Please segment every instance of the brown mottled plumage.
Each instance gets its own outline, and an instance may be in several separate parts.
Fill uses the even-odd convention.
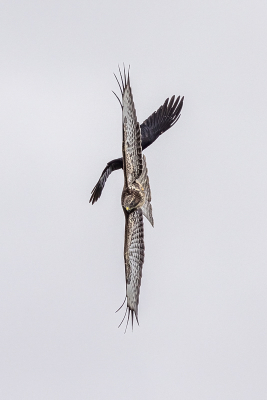
[[[143,213],[153,225],[152,209],[150,204],[151,196],[145,158],[142,154],[142,145],[141,140],[140,127],[137,120],[130,83],[129,74],[126,80],[125,71],[122,80],[122,108],[123,140],[122,147],[123,157],[124,185],[121,200],[125,216],[125,239],[124,252],[126,283],[126,292],[128,317],[127,324],[131,313],[132,323],[134,314],[138,323],[138,307],[142,273],[142,269],[144,261],[144,242]]]
[[[109,162],[103,171],[97,183],[91,193],[91,197],[89,201],[93,204],[99,199],[109,175],[114,171],[122,168],[124,172],[124,186],[121,198],[122,205],[125,216],[125,237],[124,250],[126,290],[127,308],[122,323],[128,311],[126,330],[130,315],[131,315],[133,326],[133,317],[135,316],[138,323],[138,307],[142,273],[142,269],[144,261],[144,239],[143,214],[154,227],[151,203],[151,194],[145,156],[141,152],[152,144],[156,139],[175,124],[179,119],[183,105],[184,97],[176,97],[167,98],[162,106],[145,120],[140,126],[137,120],[130,83],[129,72],[127,79],[124,68],[124,77],[119,69],[121,84],[115,75],[117,81],[122,95],[122,102],[114,92],[122,108],[123,138],[122,149],[123,157],[115,159]]]

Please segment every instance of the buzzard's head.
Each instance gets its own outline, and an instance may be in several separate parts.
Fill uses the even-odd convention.
[[[123,207],[127,210],[125,211],[130,212],[133,210],[138,208],[139,207],[142,200],[142,196],[137,191],[133,191],[133,192],[125,196],[123,200]]]

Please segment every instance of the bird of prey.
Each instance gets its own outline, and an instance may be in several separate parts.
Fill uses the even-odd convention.
[[[183,105],[184,96],[180,100],[180,96],[175,99],[175,96],[172,96],[170,100],[167,98],[162,106],[161,106],[140,125],[142,150],[146,149],[149,146],[163,133],[171,127],[178,121]],[[123,168],[123,158],[117,158],[107,163],[107,165],[103,171],[99,180],[93,189],[91,195],[90,201],[93,205],[100,197],[108,177],[114,171]]]
[[[126,329],[128,324],[130,313],[133,327],[133,316],[135,316],[138,323],[138,310],[139,296],[144,258],[144,238],[143,215],[154,225],[153,220],[151,203],[151,195],[145,157],[142,153],[142,147],[140,126],[137,120],[130,83],[129,72],[127,78],[124,69],[124,79],[121,75],[122,113],[123,137],[122,145],[124,180],[124,185],[121,198],[121,202],[125,217],[125,233],[124,252],[126,287],[126,294],[128,315]]]
[[[121,85],[115,74],[122,96],[122,102],[115,93],[119,101],[122,109],[122,126],[123,134],[122,149],[123,157],[110,161],[104,170],[98,182],[93,189],[90,201],[93,205],[100,197],[106,181],[111,172],[117,169],[123,169],[124,175],[124,185],[121,198],[121,202],[125,217],[125,230],[124,253],[126,288],[126,296],[124,302],[127,300],[127,305],[124,317],[121,323],[123,322],[128,311],[126,330],[130,316],[131,316],[133,327],[133,319],[135,315],[138,324],[138,307],[142,273],[142,269],[144,261],[144,238],[143,215],[148,219],[152,226],[154,226],[151,203],[151,194],[145,156],[141,152],[151,144],[164,132],[176,123],[179,118],[183,105],[183,98],[173,96],[170,100],[167,98],[163,105],[140,125],[137,121],[136,113],[130,84],[129,71],[126,78],[125,68],[123,77],[120,68]]]

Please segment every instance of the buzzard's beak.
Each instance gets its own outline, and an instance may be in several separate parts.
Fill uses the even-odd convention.
[[[129,211],[129,207],[126,207],[126,210]]]

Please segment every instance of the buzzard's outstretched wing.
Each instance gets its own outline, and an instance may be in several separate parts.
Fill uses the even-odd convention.
[[[140,125],[137,121],[135,106],[134,105],[132,93],[130,85],[129,72],[127,80],[124,71],[124,81],[122,78],[122,84],[123,88],[122,93],[122,112],[123,134],[122,150],[123,154],[123,166],[125,181],[125,186],[128,187],[137,179],[138,179],[142,172],[142,150]]]
[[[128,320],[131,311],[132,320],[133,322],[133,314],[135,314],[138,323],[138,307],[142,273],[142,269],[144,261],[144,240],[143,217],[141,208],[138,209],[129,214],[125,212],[125,236],[124,253],[125,265],[126,287],[126,291],[128,315]]]
[[[143,150],[150,145],[163,133],[175,124],[179,119],[183,104],[184,97],[182,97],[180,101],[180,95],[176,100],[174,95],[170,100],[166,99],[163,105],[148,118],[143,122],[141,126],[142,142],[142,146]]]
[[[101,195],[107,179],[110,174],[115,170],[124,168],[123,167],[123,160],[122,158],[118,158],[113,160],[109,162],[103,171],[99,180],[93,189],[91,193],[91,196],[89,202],[93,202],[91,203],[93,204],[98,200]]]

